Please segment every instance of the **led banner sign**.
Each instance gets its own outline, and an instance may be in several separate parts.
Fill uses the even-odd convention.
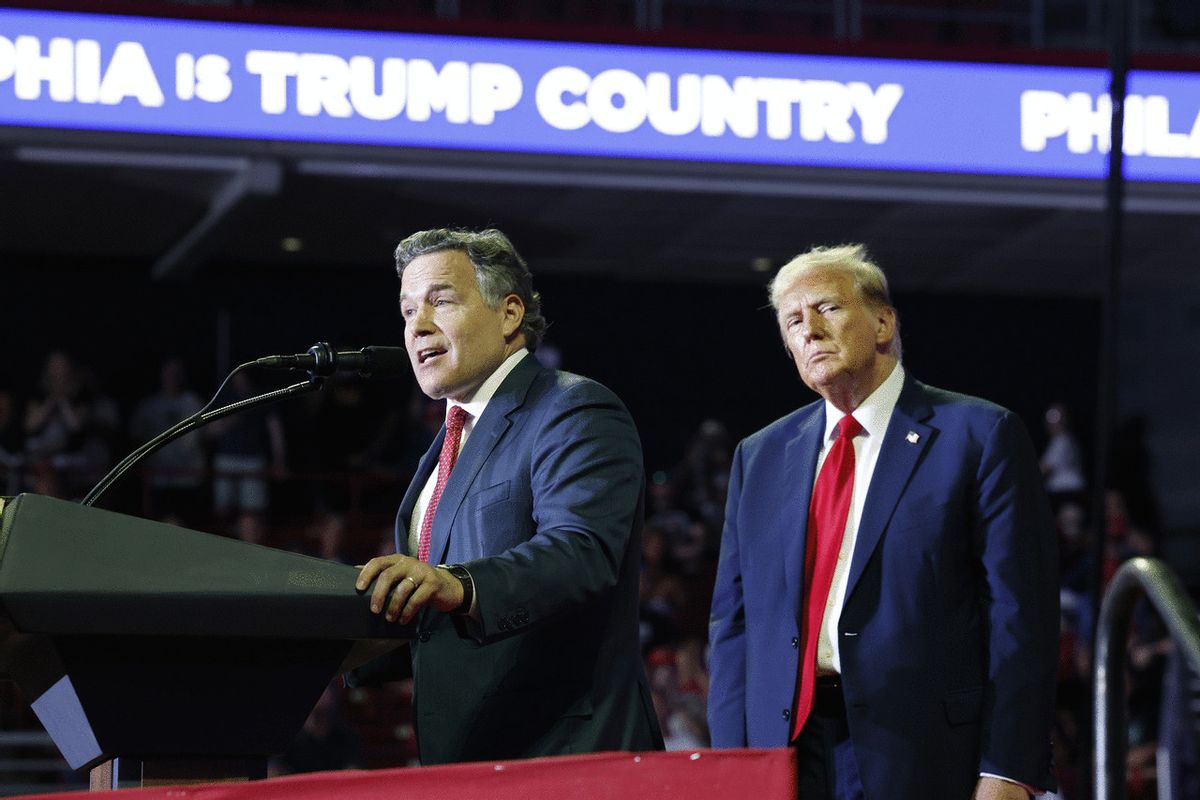
[[[728,162],[1090,178],[1103,177],[1109,138],[1109,104],[1104,70],[802,56],[316,29],[0,9],[0,125],[106,130],[162,134]],[[1132,75],[1126,113],[1127,174],[1134,180],[1200,182],[1200,74],[1140,72]]]

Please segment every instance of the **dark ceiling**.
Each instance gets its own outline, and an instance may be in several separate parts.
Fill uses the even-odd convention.
[[[111,268],[143,269],[154,277],[177,281],[222,264],[267,271],[299,265],[340,270],[386,264],[397,240],[416,229],[445,225],[504,227],[539,272],[604,274],[705,282],[763,282],[764,273],[811,244],[865,241],[901,291],[1089,296],[1102,291],[1106,266],[1104,184],[1093,182],[718,165],[205,140],[0,128],[0,255],[6,262],[99,259]],[[1129,280],[1148,287],[1200,287],[1191,259],[1200,248],[1200,187],[1130,186],[1124,269]]]

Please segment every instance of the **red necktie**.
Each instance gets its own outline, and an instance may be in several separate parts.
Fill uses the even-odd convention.
[[[438,462],[438,470],[434,490],[423,518],[418,545],[418,558],[422,561],[429,562],[431,536],[434,517],[441,497],[457,458],[464,424],[468,414],[461,406],[453,405],[449,411],[446,426],[446,432]]]
[[[814,486],[810,505],[806,541],[805,564],[805,591],[801,651],[797,680],[796,704],[793,714],[791,739],[798,736],[812,710],[816,677],[816,654],[821,625],[846,525],[854,483],[855,459],[853,439],[863,428],[852,416],[846,415],[838,422],[839,434],[829,451]]]

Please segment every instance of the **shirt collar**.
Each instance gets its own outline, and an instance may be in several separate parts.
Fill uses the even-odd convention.
[[[448,400],[446,411],[455,406],[460,406],[469,414],[471,420],[478,420],[489,402],[504,380],[525,356],[529,355],[529,350],[523,347],[508,357],[480,386],[469,401],[461,403],[453,400]]]
[[[889,376],[851,413],[863,428],[863,432],[869,436],[880,436],[885,430],[903,389],[905,372],[898,361]],[[830,402],[825,401],[825,434],[823,442],[828,443],[833,437],[838,423],[845,414]]]

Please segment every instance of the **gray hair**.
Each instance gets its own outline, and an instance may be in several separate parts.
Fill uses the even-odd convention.
[[[796,256],[780,268],[768,286],[771,306],[777,311],[781,297],[802,275],[815,271],[829,271],[849,275],[864,299],[874,308],[885,307],[894,309],[886,276],[880,267],[870,260],[866,246],[861,244],[849,244],[834,247],[818,246]],[[902,350],[899,329],[899,321],[897,316],[896,328],[890,348],[891,354],[900,359]]]
[[[541,295],[532,288],[532,276],[526,264],[506,235],[497,229],[487,229],[479,231],[441,228],[417,232],[402,240],[395,250],[396,274],[402,278],[404,269],[419,256],[442,251],[457,250],[465,253],[474,267],[481,295],[489,307],[497,309],[505,297],[515,293],[522,301],[525,309],[521,329],[529,350],[534,351],[540,343],[547,327],[547,320],[541,315]]]

